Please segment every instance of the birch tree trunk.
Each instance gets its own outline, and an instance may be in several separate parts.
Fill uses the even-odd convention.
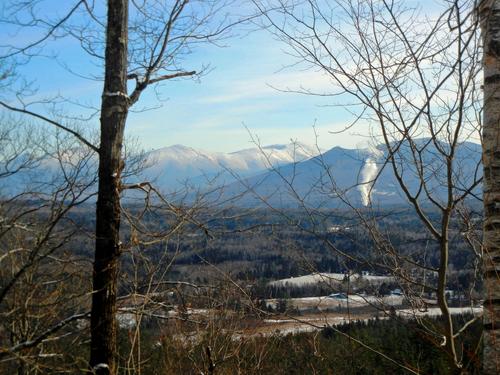
[[[101,109],[101,134],[99,150],[99,180],[96,213],[96,241],[93,277],[93,292],[91,316],[91,344],[90,365],[96,374],[116,374],[115,354],[116,350],[116,301],[118,270],[120,247],[119,233],[121,209],[120,204],[120,179],[124,163],[122,159],[122,145],[128,109],[127,84],[128,6],[128,0],[108,0],[107,27],[105,61],[105,78]]]
[[[483,0],[480,4],[480,14],[484,45],[484,101],[483,124],[483,153],[484,175],[484,218],[483,233],[484,255],[484,288],[485,292],[484,303],[483,369],[485,374],[500,374],[500,287],[499,283],[500,239],[500,0]]]

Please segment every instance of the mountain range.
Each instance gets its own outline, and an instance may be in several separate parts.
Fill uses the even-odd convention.
[[[271,170],[233,182],[226,187],[226,196],[244,196],[238,200],[240,204],[251,206],[262,204],[276,206],[295,207],[303,205],[328,208],[352,205],[358,207],[365,206],[370,203],[376,206],[382,206],[406,204],[408,200],[397,179],[392,164],[388,162],[389,157],[384,144],[370,149],[350,149],[336,147],[303,161],[275,167]],[[446,166],[446,160],[438,150],[437,146],[446,152],[446,143],[435,143],[428,139],[423,138],[416,141],[412,148],[408,143],[402,143],[393,156],[397,171],[409,193],[420,198],[422,203],[428,203],[430,197],[443,204],[448,197]],[[457,146],[452,165],[453,196],[458,197],[472,187],[470,197],[479,196],[481,192],[482,167],[480,163],[481,153],[481,145],[470,142],[462,142]],[[425,180],[425,186],[420,182]]]
[[[315,147],[300,143],[292,143],[285,145],[274,145],[250,148],[230,153],[204,151],[181,145],[176,145],[151,151],[146,156],[146,163],[149,167],[143,172],[146,178],[153,181],[164,190],[170,191],[183,188],[187,186],[192,188],[215,184],[225,184],[240,178],[245,178],[266,171],[272,166],[281,166],[292,163],[306,160],[319,154],[320,150]]]
[[[227,202],[237,205],[248,206],[269,205],[283,207],[295,207],[305,204],[317,207],[341,207],[348,204],[360,207],[369,203],[382,206],[400,204],[408,202],[395,176],[392,166],[387,163],[388,155],[383,145],[367,149],[349,149],[337,147],[324,151],[317,147],[299,143],[284,144],[250,148],[230,153],[204,151],[180,145],[176,145],[147,152],[144,157],[146,167],[138,174],[132,173],[128,182],[151,181],[168,196],[179,191],[184,198],[193,199],[200,193],[205,194],[205,198]],[[427,193],[438,200],[447,199],[445,164],[436,147],[447,148],[445,144],[431,142],[423,137],[412,146],[404,142],[393,156],[398,170],[409,192],[424,197]],[[451,191],[456,197],[481,177],[480,159],[481,145],[470,142],[463,142],[458,145],[453,164],[453,181],[456,187]],[[36,177],[20,173],[1,180],[2,193],[15,193],[29,182],[37,181],[37,186],[51,186],[60,174],[60,165],[56,159],[42,161],[36,169]],[[90,160],[86,165],[86,176],[91,179],[96,167],[96,160]],[[481,186],[476,183],[471,192],[479,195]],[[74,164],[75,157],[68,156],[67,160]],[[422,189],[421,180],[426,181],[426,189]]]

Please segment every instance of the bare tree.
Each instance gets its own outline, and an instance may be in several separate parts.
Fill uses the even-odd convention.
[[[395,275],[416,309],[423,307],[422,290],[435,291],[444,323],[442,327],[424,327],[447,352],[452,367],[459,370],[463,365],[458,338],[470,324],[454,327],[446,296],[449,274],[450,241],[459,222],[470,228],[470,221],[461,221],[470,215],[469,203],[478,197],[478,188],[482,180],[477,154],[472,166],[466,167],[466,161],[472,159],[465,140],[481,138],[480,39],[474,1],[455,1],[444,4],[432,15],[421,14],[422,8],[411,8],[401,1],[291,1],[254,1],[267,21],[265,26],[289,47],[290,52],[303,67],[320,71],[331,84],[332,89],[324,92],[311,91],[306,87],[294,91],[304,94],[355,99],[349,109],[357,120],[369,125],[374,138],[383,145],[377,149],[379,156],[374,160],[362,155],[365,169],[370,167],[371,173],[360,173],[352,186],[342,186],[337,177],[335,168],[320,156],[316,160],[324,171],[314,186],[305,192],[293,186],[294,177],[283,176],[288,190],[312,216],[316,215],[314,229],[323,214],[306,203],[315,189],[318,195],[337,199],[355,212],[361,225],[371,237],[374,248],[379,251],[378,265]],[[420,220],[424,235],[435,250],[439,264],[433,265],[424,254],[412,254],[394,243],[384,227],[377,209],[382,196],[376,193],[382,180],[390,174],[392,182]],[[469,240],[471,254],[481,259],[481,243]],[[363,208],[353,200],[353,190],[362,195]],[[345,256],[350,256],[331,244],[332,249]],[[340,98],[334,105],[343,106]]]
[[[83,275],[88,267],[73,254],[68,254],[65,248],[73,246],[82,233],[81,225],[75,223],[71,213],[93,197],[95,179],[92,152],[80,147],[78,153],[73,153],[77,142],[71,135],[60,134],[34,124],[28,125],[11,116],[3,116],[1,124],[0,180],[3,189],[0,195],[0,333],[0,370],[9,373],[15,371],[20,374],[31,373],[30,369],[54,367],[76,368],[76,363],[71,363],[59,343],[77,333],[77,321],[86,319],[88,315],[88,297],[89,283],[82,283]]]
[[[22,46],[12,45],[4,49],[3,60],[24,58],[27,64],[30,58],[40,53],[46,43],[64,37],[76,38],[84,50],[102,66],[104,85],[100,107],[95,113],[100,113],[100,145],[95,145],[80,132],[51,117],[31,108],[24,100],[17,104],[1,99],[0,105],[7,109],[37,118],[70,133],[96,153],[99,159],[95,241],[95,253],[91,321],[90,367],[97,373],[116,373],[116,309],[118,273],[118,264],[122,249],[120,235],[120,224],[122,213],[120,197],[125,187],[122,182],[122,175],[125,165],[123,153],[124,132],[128,114],[141,95],[149,86],[172,79],[193,76],[202,73],[183,69],[183,60],[199,42],[212,43],[225,37],[232,26],[242,20],[229,18],[224,11],[231,2],[227,1],[193,1],[183,0],[142,2],[123,0],[110,0],[104,13],[95,3],[79,0],[63,16],[56,19],[42,18],[37,15],[39,5],[36,1],[10,5],[12,18],[8,22],[22,27],[35,28],[40,36],[32,42]],[[135,82],[132,92],[128,92],[129,82]],[[82,76],[86,72],[76,72]]]

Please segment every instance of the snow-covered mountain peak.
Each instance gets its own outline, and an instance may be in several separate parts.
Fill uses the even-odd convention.
[[[147,156],[149,167],[145,174],[150,178],[154,179],[164,188],[175,188],[189,180],[194,181],[211,176],[222,175],[228,178],[232,175],[247,176],[264,172],[270,168],[284,165],[289,163],[302,161],[311,158],[318,154],[317,148],[301,143],[292,143],[288,144],[277,144],[266,146],[250,148],[228,153],[199,150],[186,146],[178,144],[151,151]]]

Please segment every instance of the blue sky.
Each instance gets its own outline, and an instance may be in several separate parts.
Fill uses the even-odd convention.
[[[210,63],[214,69],[197,83],[189,80],[170,82],[162,87],[162,95],[168,99],[160,109],[130,116],[130,134],[139,135],[144,142],[158,148],[163,144],[179,143],[207,149],[229,151],[251,146],[248,130],[258,136],[263,144],[286,143],[293,139],[309,143],[315,143],[313,124],[319,134],[319,143],[323,148],[339,144],[355,147],[357,141],[350,135],[334,136],[328,130],[338,130],[349,121],[347,112],[340,108],[325,107],[331,100],[278,91],[279,89],[298,88],[302,85],[317,88],[328,88],[330,82],[318,72],[282,68],[291,63],[291,58],[282,51],[279,43],[263,32],[258,32],[240,39],[232,39],[229,46],[221,49],[207,48],[190,67],[197,68],[201,62]]]
[[[193,54],[186,59],[184,69],[196,70],[209,63],[212,70],[198,82],[188,79],[171,81],[148,91],[134,109],[156,108],[131,114],[127,126],[127,136],[137,139],[145,149],[159,148],[175,144],[181,144],[202,149],[227,152],[252,147],[250,132],[259,138],[262,144],[286,143],[295,140],[312,144],[316,141],[313,125],[316,129],[318,145],[324,149],[339,145],[352,148],[364,146],[367,142],[368,127],[363,123],[341,134],[331,134],[342,129],[353,120],[347,109],[331,104],[338,104],[338,99],[315,97],[279,91],[289,89],[297,89],[302,86],[321,92],[327,92],[331,87],[331,82],[320,73],[291,66],[296,61],[286,53],[285,46],[265,31],[256,31],[249,34],[243,33],[225,41],[226,47],[203,45]],[[78,44],[66,38],[48,45],[44,52],[49,56],[35,58],[28,65],[21,67],[20,72],[38,88],[36,98],[60,96],[98,107],[102,89],[101,83],[79,77],[63,69],[61,64],[66,64],[74,70],[84,74],[99,74],[99,70],[81,50]],[[12,43],[29,39],[30,35],[14,34],[12,28],[0,24],[0,30]],[[61,3],[49,0],[48,12],[62,12]],[[71,115],[81,113],[81,109],[71,105],[64,105],[64,113]],[[159,93],[162,101],[158,101],[155,93]],[[91,124],[97,126],[98,117]]]

